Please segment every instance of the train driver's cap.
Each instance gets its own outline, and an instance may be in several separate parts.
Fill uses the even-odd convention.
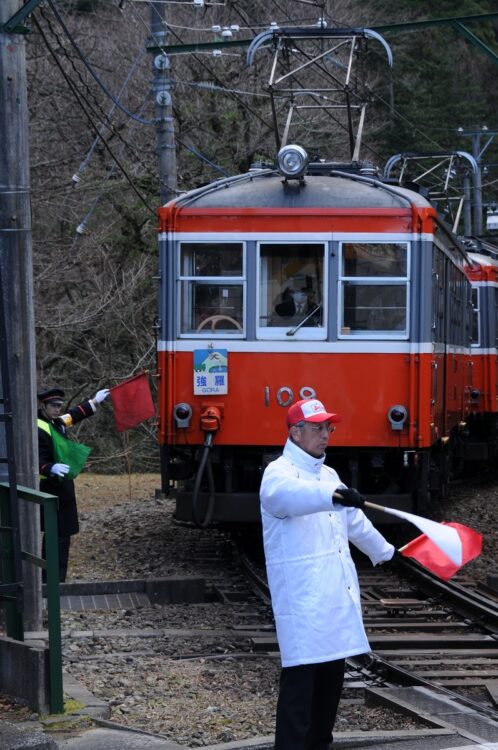
[[[287,424],[290,427],[302,421],[315,423],[319,423],[327,421],[337,423],[341,421],[340,415],[333,413],[328,413],[322,403],[316,399],[305,399],[297,402],[288,409],[287,416]]]
[[[64,390],[57,388],[53,388],[48,390],[41,392],[37,394],[37,398],[44,404],[63,405]]]

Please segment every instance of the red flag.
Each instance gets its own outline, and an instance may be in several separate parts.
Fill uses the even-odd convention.
[[[111,398],[113,405],[116,430],[120,432],[127,430],[137,425],[146,419],[155,415],[155,409],[146,373],[142,373],[110,389],[111,393]]]
[[[455,564],[441,549],[424,534],[417,537],[399,550],[403,556],[413,558],[443,580],[448,580],[466,563],[480,555],[482,548],[482,535],[474,530],[461,524],[443,521],[443,525],[453,527],[457,532],[462,543],[462,562],[460,566]]]

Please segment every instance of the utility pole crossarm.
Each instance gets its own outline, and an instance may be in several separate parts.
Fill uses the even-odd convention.
[[[25,33],[29,30],[22,26],[18,27],[25,19],[37,6],[41,4],[42,0],[27,0],[27,2],[9,19],[2,25],[0,23],[0,33]]]

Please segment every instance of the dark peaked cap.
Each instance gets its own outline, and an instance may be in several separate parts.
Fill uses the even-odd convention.
[[[37,398],[44,403],[49,403],[55,401],[61,402],[64,396],[64,391],[59,388],[53,388],[48,390],[41,392],[37,394]]]

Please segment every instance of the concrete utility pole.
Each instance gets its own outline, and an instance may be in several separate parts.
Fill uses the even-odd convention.
[[[6,313],[7,335],[7,349],[14,430],[14,443],[17,483],[30,488],[37,487],[36,395],[35,338],[34,317],[28,141],[28,118],[26,72],[25,37],[22,33],[4,33],[3,26],[22,6],[22,0],[0,0],[0,117],[0,260],[3,280],[2,301]],[[37,567],[23,563],[25,597],[24,630],[40,630],[42,621],[41,574]],[[40,546],[39,515],[37,507],[20,500],[20,520],[22,549],[39,555]],[[5,435],[0,429],[0,454],[6,456]],[[0,479],[7,482],[6,467],[0,464]]]
[[[156,130],[157,136],[156,142],[158,155],[161,205],[167,202],[176,195],[177,181],[176,147],[175,140],[171,90],[172,86],[170,75],[170,61],[168,55],[160,50],[165,47],[168,32],[165,17],[166,4],[162,2],[157,2],[153,0],[150,5],[151,19],[151,37],[148,47],[150,51],[154,53],[152,68],[153,75],[152,82],[152,90],[155,102],[155,112],[157,120]]]

